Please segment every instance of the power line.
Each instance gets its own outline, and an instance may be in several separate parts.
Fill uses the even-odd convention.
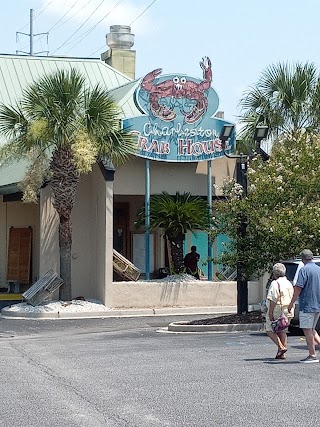
[[[66,20],[59,25],[58,25],[61,21],[72,9],[76,4],[79,1],[77,0],[75,2],[70,8],[58,21],[55,25],[48,30],[51,31],[54,29],[58,29],[59,28],[66,23],[75,16],[87,6],[92,0],[88,0],[86,4],[79,9]]]
[[[63,16],[48,30],[48,33],[54,29],[61,21],[73,8],[76,4],[78,0],[75,0],[75,2],[73,4]],[[78,13],[81,9],[80,9],[66,21],[64,22],[66,22]],[[42,35],[39,39],[40,42],[43,37]],[[91,1],[93,0],[89,0],[89,1],[85,6]]]
[[[150,8],[157,0],[153,0],[148,7],[144,9],[142,13],[139,15],[138,16],[138,17],[131,22],[130,26],[135,22]]]
[[[40,42],[41,51],[43,52],[44,51],[41,39],[42,39],[43,35],[39,37],[38,42]],[[37,18],[35,18],[34,21],[37,28],[38,34],[40,34],[39,29]],[[48,33],[46,33],[47,35],[47,40],[48,38]]]
[[[56,30],[62,26],[75,16],[85,8],[85,7],[94,0],[88,0],[86,4],[85,4],[79,9],[74,13],[67,19],[59,25],[58,24],[62,21],[64,17],[68,15],[78,2],[78,0],[74,0],[76,1],[72,4],[64,15],[48,30],[48,34],[49,33],[55,29]],[[42,35],[39,39],[39,42],[43,37]]]
[[[38,17],[44,12],[53,1],[54,0],[52,0],[48,3],[47,4],[42,10],[41,10],[37,16]]]
[[[54,53],[62,47],[67,44],[68,41],[80,30],[91,17],[101,6],[103,4],[104,0],[102,0],[98,6],[95,9],[88,17],[83,23],[68,39],[61,45],[55,50],[51,53]]]
[[[102,50],[105,46],[105,44],[103,45],[95,51],[87,56],[90,57],[92,56],[99,51],[101,51],[101,48]]]
[[[30,51],[28,52],[20,51],[16,51],[17,55],[19,52],[28,54],[32,56],[34,55],[33,44],[34,46],[33,40],[35,36],[40,36],[38,35],[47,34],[48,36],[48,33],[42,33],[34,34],[33,31],[34,18],[33,15],[34,12],[33,9],[30,9],[30,29],[29,33],[17,32],[16,33],[16,37],[18,37],[18,34],[21,34],[29,37],[30,41]],[[36,52],[39,53],[43,53],[41,52]]]
[[[48,32],[52,31],[63,19],[74,7],[76,4],[78,0],[76,0],[64,15],[49,29]],[[79,11],[79,10],[75,13],[77,14]],[[72,17],[74,16],[73,14]]]
[[[85,33],[84,34],[79,36],[78,38],[81,37],[79,41],[70,49],[65,53],[67,54],[75,47],[80,43],[96,28],[106,17],[110,15],[117,6],[125,0],[119,0],[105,16],[99,21],[90,29]]]
[[[153,0],[149,5],[149,6],[144,9],[132,22],[130,25],[130,26],[135,22],[150,8],[157,0]],[[105,45],[103,45],[95,51],[88,55],[88,57],[90,57],[92,56],[103,49]]]
[[[37,16],[41,15],[53,1],[54,0],[51,0],[39,13]],[[18,32],[20,32],[30,24],[28,23],[18,30]]]

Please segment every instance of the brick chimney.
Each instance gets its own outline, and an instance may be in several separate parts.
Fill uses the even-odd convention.
[[[109,48],[107,51],[101,54],[101,59],[107,63],[107,64],[133,79],[135,79],[135,65],[136,51],[130,49],[134,44],[134,34],[131,33],[131,27],[122,25],[114,25],[110,27],[110,32],[106,36],[106,41]]]

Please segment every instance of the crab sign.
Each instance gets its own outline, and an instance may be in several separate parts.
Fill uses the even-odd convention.
[[[165,121],[173,121],[176,117],[175,107],[178,106],[184,117],[184,121],[188,124],[192,124],[196,122],[206,113],[208,106],[208,99],[204,92],[210,88],[212,80],[212,75],[211,62],[208,57],[204,57],[200,62],[200,66],[203,71],[203,80],[199,83],[189,79],[184,76],[176,76],[171,79],[168,79],[159,83],[154,83],[155,79],[162,71],[162,69],[157,69],[147,74],[143,79],[140,86],[149,94],[149,99],[150,109],[153,115]]]

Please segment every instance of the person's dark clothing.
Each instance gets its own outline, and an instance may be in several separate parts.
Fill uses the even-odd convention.
[[[186,254],[186,255],[184,258],[184,264],[186,268],[187,273],[193,276],[197,279],[199,279],[198,268],[198,262],[200,258],[200,255],[196,252],[194,251],[189,252],[191,253]]]

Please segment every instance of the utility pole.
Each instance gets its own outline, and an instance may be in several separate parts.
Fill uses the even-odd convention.
[[[34,34],[33,31],[33,20],[34,22],[33,13],[33,9],[30,9],[30,33],[16,32],[16,37],[20,34],[24,35],[29,37],[30,41],[30,48],[29,52],[26,52],[17,50],[16,52],[17,54],[22,53],[32,56],[36,55],[40,53],[49,53],[49,51],[43,51],[34,53],[34,47],[33,45],[34,41],[34,37],[42,35],[47,35],[47,44],[48,42],[48,32],[46,33],[42,33]]]

